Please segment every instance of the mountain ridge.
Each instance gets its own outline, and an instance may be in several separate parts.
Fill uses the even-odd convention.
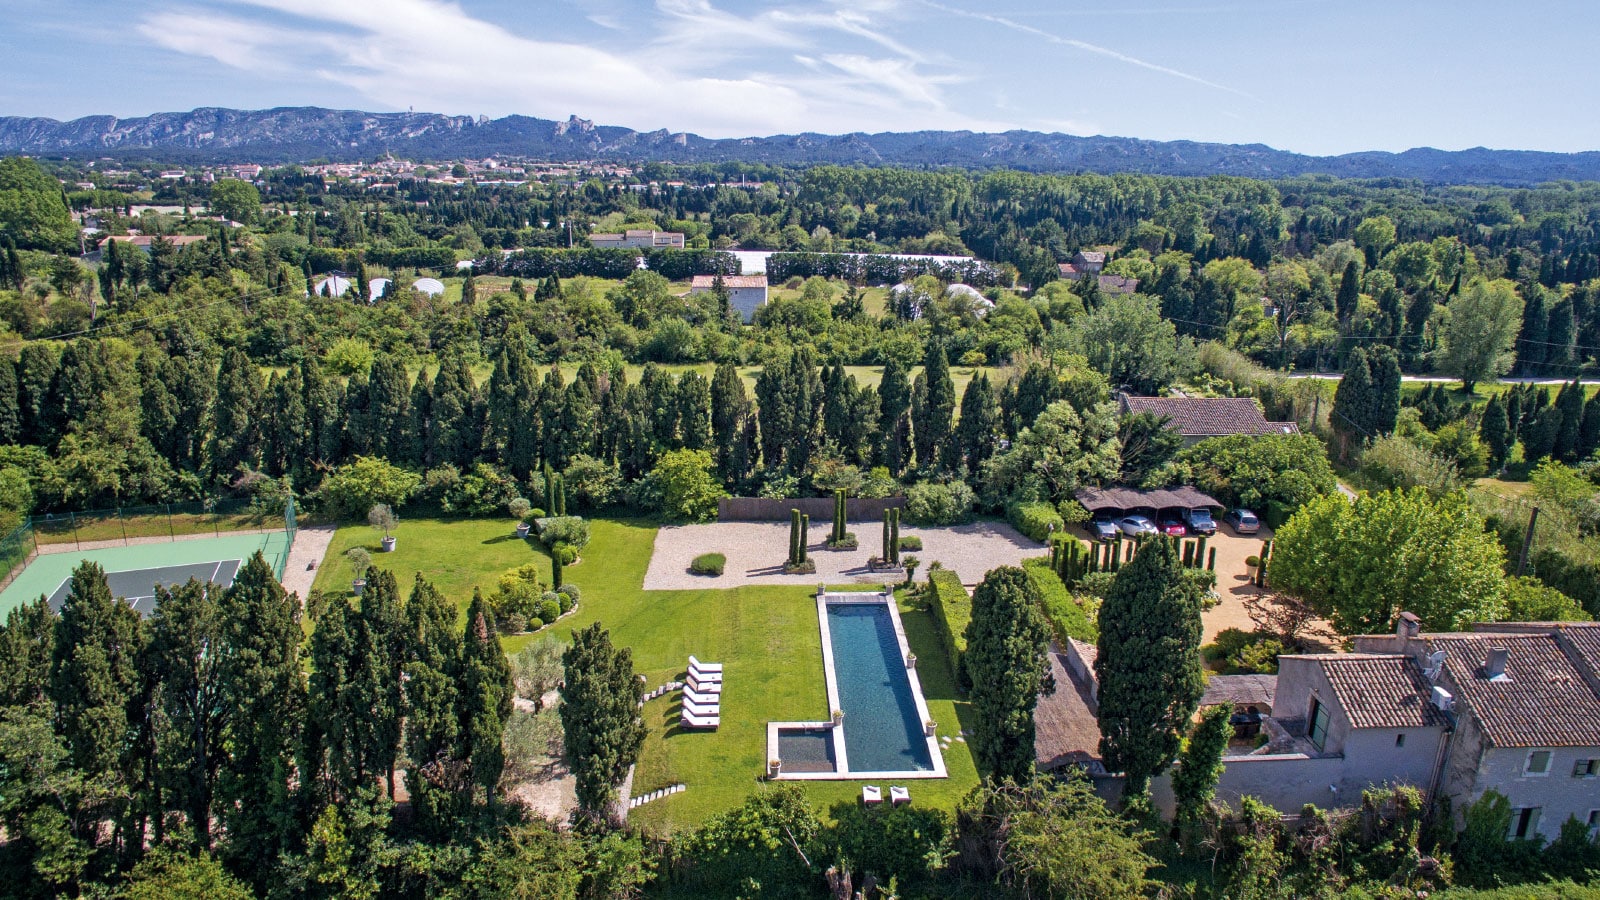
[[[1478,148],[1450,152],[1426,147],[1397,152],[1363,151],[1332,156],[1298,154],[1261,144],[1228,144],[1102,136],[1080,136],[1019,130],[1003,132],[933,131],[829,134],[807,133],[716,139],[662,129],[643,133],[623,126],[598,125],[575,115],[564,121],[516,115],[499,118],[431,113],[379,113],[311,107],[281,107],[256,111],[203,106],[187,112],[166,112],[125,119],[103,114],[64,121],[39,117],[0,117],[0,153],[48,156],[102,156],[202,163],[278,163],[311,160],[356,161],[386,152],[427,159],[515,156],[559,161],[608,160],[619,162],[841,164],[1007,168],[1041,172],[1124,172],[1191,176],[1223,174],[1267,179],[1311,175],[1377,179],[1396,178],[1443,184],[1531,184],[1559,180],[1600,181],[1600,151],[1569,153]]]

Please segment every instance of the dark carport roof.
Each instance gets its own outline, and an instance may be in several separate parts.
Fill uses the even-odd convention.
[[[1078,502],[1091,512],[1102,509],[1126,510],[1142,507],[1150,507],[1158,509],[1177,507],[1189,508],[1198,507],[1221,507],[1220,502],[1191,486],[1181,486],[1176,488],[1148,490],[1124,487],[1094,488],[1082,488],[1074,495]]]

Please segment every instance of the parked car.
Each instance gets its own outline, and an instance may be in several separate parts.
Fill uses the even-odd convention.
[[[1115,520],[1108,516],[1096,516],[1089,526],[1089,532],[1094,539],[1101,541],[1109,541],[1114,539],[1118,531],[1118,526]]]
[[[1212,535],[1216,533],[1216,524],[1209,509],[1204,507],[1198,507],[1182,511],[1182,518],[1187,527],[1189,532],[1197,534]]]
[[[1158,533],[1157,528],[1148,516],[1137,514],[1125,516],[1117,522],[1117,527],[1127,536],[1138,536],[1144,534],[1152,535]]]
[[[1258,532],[1260,528],[1260,520],[1252,510],[1237,508],[1229,511],[1225,516],[1225,521],[1239,534],[1253,534]]]
[[[1169,514],[1163,516],[1159,521],[1157,526],[1160,533],[1170,536],[1182,537],[1187,534],[1187,527],[1177,514]]]

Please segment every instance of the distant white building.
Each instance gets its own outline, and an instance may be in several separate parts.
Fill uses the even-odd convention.
[[[750,323],[756,311],[768,302],[768,281],[766,275],[738,275],[734,276],[721,276],[723,287],[728,291],[730,308],[739,312],[744,323]],[[691,294],[713,292],[717,276],[713,275],[695,275],[691,283]]]
[[[350,290],[354,282],[345,276],[334,274],[320,280],[315,284],[313,293],[320,296],[342,297]]]
[[[596,233],[589,236],[591,244],[596,248],[619,249],[685,249],[685,234],[677,232],[666,232],[638,229],[630,229],[622,233]]]
[[[416,291],[431,296],[438,296],[443,295],[445,291],[445,287],[443,283],[437,279],[431,278],[420,278],[413,283],[412,288]]]

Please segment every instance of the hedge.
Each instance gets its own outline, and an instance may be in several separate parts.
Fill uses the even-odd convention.
[[[737,275],[741,269],[738,258],[727,252],[698,250],[650,250],[607,248],[529,248],[502,259],[495,254],[474,261],[474,271],[479,274],[499,274],[527,279],[542,279],[551,275],[566,278],[582,275],[621,280],[637,270],[640,257],[644,257],[648,267],[671,280],[682,280],[697,274]]]
[[[723,574],[725,568],[726,558],[724,554],[718,553],[707,553],[694,558],[689,568],[692,573],[703,575],[719,576]]]
[[[794,277],[834,277],[857,283],[875,284],[904,282],[923,274],[931,274],[946,282],[961,282],[978,287],[994,286],[1001,281],[999,270],[994,264],[975,259],[959,261],[902,258],[897,256],[840,253],[782,252],[770,254],[766,262],[768,279],[775,283]]]
[[[1039,542],[1047,542],[1052,532],[1064,532],[1065,524],[1064,520],[1054,506],[1046,502],[1014,503],[1007,508],[1008,519],[1021,533]]]
[[[1098,628],[1050,566],[1047,558],[1030,558],[1023,561],[1024,571],[1039,593],[1043,612],[1050,623],[1058,641],[1063,644],[1070,638],[1093,644],[1098,642]]]
[[[941,640],[957,682],[965,691],[970,685],[964,665],[964,656],[967,643],[965,633],[972,614],[971,599],[957,574],[952,569],[931,569],[928,574],[929,596]]]

